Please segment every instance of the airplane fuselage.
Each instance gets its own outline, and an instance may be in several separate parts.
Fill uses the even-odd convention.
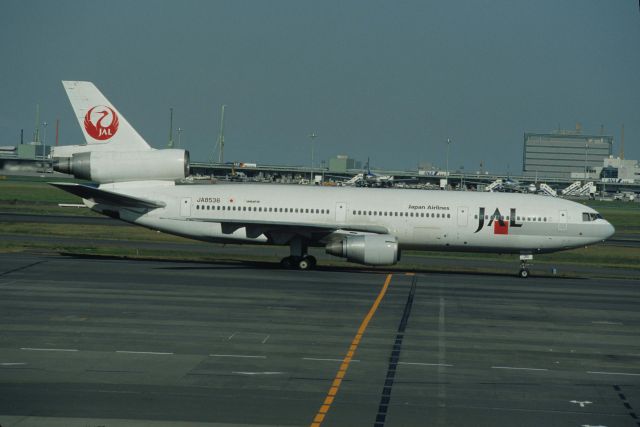
[[[352,233],[383,233],[395,236],[401,249],[427,250],[475,251],[504,253],[543,253],[588,245],[609,238],[614,228],[591,208],[571,201],[545,196],[521,194],[410,190],[360,189],[353,188],[257,184],[176,185],[155,181],[104,185],[99,188],[143,198],[162,201],[167,206],[149,211],[117,207],[119,218],[146,227],[199,240],[220,242],[287,244],[288,229],[278,227],[278,223],[309,229],[307,239],[309,246],[322,246],[337,235]],[[113,212],[114,206],[88,204],[95,210]]]

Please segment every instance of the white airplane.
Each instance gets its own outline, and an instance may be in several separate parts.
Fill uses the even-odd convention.
[[[392,265],[399,261],[402,249],[502,253],[520,254],[521,262],[519,277],[529,277],[527,263],[535,254],[552,252],[594,244],[612,236],[615,229],[592,208],[567,200],[524,194],[411,190],[358,189],[354,188],[263,184],[220,184],[200,185],[176,184],[189,174],[189,153],[179,149],[155,150],[149,146],[120,113],[91,82],[65,81],[64,85],[87,142],[83,145],[54,147],[52,155],[55,169],[98,184],[51,183],[57,187],[81,197],[85,205],[99,213],[151,229],[208,242],[289,245],[291,254],[280,262],[285,267],[304,270],[315,267],[316,259],[307,252],[308,247],[324,247],[327,253],[364,265]]]
[[[370,163],[368,158],[366,165],[366,171],[363,172],[356,175],[347,181],[342,184],[348,186],[365,187],[392,187],[394,183],[394,176],[388,175],[380,175],[373,173],[370,169]]]

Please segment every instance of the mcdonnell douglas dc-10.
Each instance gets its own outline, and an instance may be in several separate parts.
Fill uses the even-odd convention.
[[[189,154],[183,149],[153,149],[91,82],[65,81],[64,86],[86,140],[84,145],[54,147],[54,169],[96,183],[92,185],[63,183],[52,184],[83,199],[84,204],[96,212],[154,230],[208,242],[288,245],[291,254],[280,261],[283,267],[305,270],[315,267],[316,259],[308,254],[308,247],[324,247],[327,253],[364,265],[391,265],[399,262],[401,250],[425,250],[503,253],[520,254],[519,277],[529,277],[527,262],[535,255],[580,247],[603,241],[613,235],[615,228],[593,209],[575,202],[538,195],[472,192],[368,189],[267,184],[235,184],[181,185],[175,183],[189,175]]]

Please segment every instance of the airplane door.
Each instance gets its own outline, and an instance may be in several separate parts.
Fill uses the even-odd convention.
[[[342,223],[346,221],[346,216],[347,204],[344,202],[338,202],[336,203],[335,216],[336,220],[338,223]]]
[[[468,223],[468,208],[466,207],[458,207],[457,210],[457,221],[458,227],[466,227]]]
[[[567,230],[568,216],[567,211],[563,210],[559,211],[559,215],[558,228],[559,231],[565,231]]]
[[[180,215],[183,217],[190,217],[191,215],[191,198],[183,198],[181,199],[180,210]]]

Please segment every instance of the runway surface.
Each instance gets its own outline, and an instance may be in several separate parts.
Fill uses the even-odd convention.
[[[0,426],[144,426],[303,425],[344,426],[640,426],[640,284],[639,280],[534,278],[523,280],[508,276],[460,274],[390,274],[360,270],[285,271],[249,263],[212,264],[92,259],[16,254],[0,254]]]

